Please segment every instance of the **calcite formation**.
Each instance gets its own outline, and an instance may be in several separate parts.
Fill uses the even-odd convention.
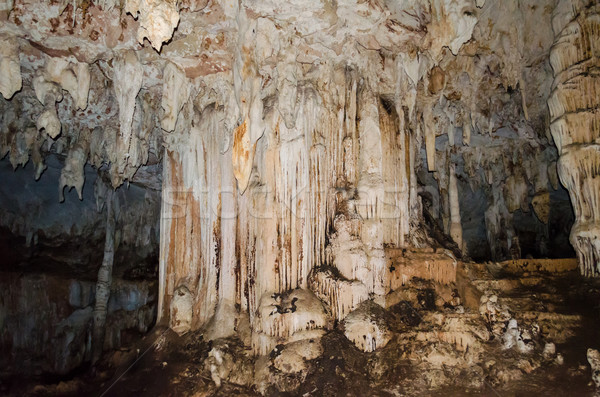
[[[598,350],[589,348],[587,352],[587,359],[591,367],[592,373],[592,379],[597,388],[600,388],[600,353]]]
[[[20,67],[18,41],[14,38],[0,37],[0,70],[1,74],[0,81],[0,92],[5,99],[10,99],[15,93],[21,89],[22,85],[22,80]]]
[[[125,3],[124,11],[131,14],[135,19],[139,19],[140,25],[137,35],[137,40],[142,44],[147,37],[154,49],[159,51],[164,43],[172,38],[173,30],[177,27],[179,20],[179,14],[176,0],[127,0]],[[130,76],[135,78],[138,76]]]
[[[358,308],[346,317],[343,324],[345,336],[355,344],[360,349],[367,352],[372,352],[387,345],[392,336],[388,325],[386,324],[383,309],[377,304],[370,302],[366,302],[361,304]]]
[[[70,62],[63,58],[54,57],[48,59],[45,74],[45,80],[58,84],[61,88],[69,93],[73,100],[75,107],[80,110],[85,110],[87,107],[87,103],[91,76],[89,70],[89,65],[84,62]]]
[[[37,130],[44,131],[52,138],[57,138],[60,133],[62,128],[56,109],[55,103],[62,101],[63,95],[60,89],[56,84],[46,81],[43,75],[39,75],[34,79],[32,84],[38,99],[45,108],[44,112],[40,114],[36,122]]]
[[[550,59],[554,72],[553,90],[548,100],[551,119],[551,131],[560,154],[558,165],[558,171],[561,181],[569,191],[576,217],[576,221],[571,232],[571,242],[577,253],[582,273],[588,276],[597,276],[600,272],[600,241],[598,237],[600,222],[600,204],[598,200],[597,169],[600,156],[597,145],[597,140],[600,129],[598,107],[599,103],[600,81],[597,71],[599,66],[598,59],[600,36],[599,24],[600,8],[594,1],[559,1],[553,16],[553,27],[555,35],[555,42],[551,50]]]
[[[426,320],[443,330],[424,338],[459,347],[467,359],[477,359],[467,350],[489,336],[479,328],[475,335],[465,330],[476,322],[462,313],[474,309],[504,346],[528,353],[521,319],[512,318],[494,291],[469,291],[462,269],[469,258],[519,261],[523,256],[560,256],[569,249],[553,244],[570,220],[556,218],[568,200],[558,180],[568,189],[577,220],[570,237],[584,275],[598,276],[600,255],[597,163],[598,99],[598,5],[592,1],[534,0],[290,1],[131,0],[35,2],[16,0],[0,10],[0,150],[14,169],[33,161],[35,179],[41,178],[49,157],[60,163],[59,200],[67,200],[72,186],[83,200],[90,173],[97,173],[95,199],[106,212],[96,224],[105,246],[98,277],[94,310],[93,357],[99,359],[107,338],[118,338],[107,327],[113,263],[130,259],[116,254],[122,242],[128,250],[149,253],[159,233],[157,320],[182,336],[201,331],[208,340],[238,337],[257,357],[255,376],[263,387],[271,378],[270,366],[297,381],[307,374],[307,362],[322,354],[322,337],[340,324],[347,338],[364,353],[379,350],[393,339],[387,310],[410,299],[425,306],[445,306],[455,314]],[[212,346],[205,366],[218,386],[236,371],[249,372],[248,362],[234,363],[234,346],[226,343]],[[0,223],[35,246],[37,235],[55,236],[46,226],[33,230],[33,214],[21,219],[6,212]],[[427,352],[424,365],[440,369],[448,347]],[[153,209],[155,191],[161,192],[160,214],[130,204],[143,202]],[[129,188],[138,195],[135,199],[114,200]],[[422,292],[437,288],[437,298]]]

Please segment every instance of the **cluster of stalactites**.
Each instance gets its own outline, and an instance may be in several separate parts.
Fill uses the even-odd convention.
[[[553,16],[553,26],[555,33],[555,42],[552,48],[550,58],[555,77],[552,93],[548,101],[551,119],[551,131],[560,155],[558,170],[561,181],[569,191],[576,217],[576,221],[571,232],[571,242],[576,251],[582,274],[589,276],[596,276],[600,275],[600,206],[600,147],[597,142],[600,135],[600,76],[597,71],[600,66],[600,6],[593,1],[570,1],[563,0],[558,3]]]
[[[410,180],[415,181],[411,135],[393,101],[383,102],[377,93],[348,68],[340,67],[331,70],[335,84],[328,92],[318,92],[308,80],[294,88],[293,101],[283,98],[286,102],[259,112],[258,132],[249,131],[258,126],[252,120],[252,107],[238,109],[240,115],[250,112],[236,128],[228,122],[228,101],[220,100],[226,106],[208,105],[198,112],[199,101],[192,91],[186,91],[187,98],[178,97],[176,88],[186,79],[178,68],[168,66],[162,106],[166,112],[161,124],[164,131],[174,130],[167,135],[167,154],[163,184],[163,229],[161,277],[165,293],[159,311],[163,314],[177,305],[176,292],[184,287],[192,295],[193,319],[189,321],[191,328],[218,322],[219,308],[230,300],[250,314],[255,351],[263,352],[277,340],[289,337],[274,331],[289,328],[276,319],[286,322],[298,315],[271,313],[277,305],[265,304],[264,297],[296,289],[313,289],[318,297],[332,306],[335,318],[342,319],[371,293],[384,294],[386,263],[383,244],[402,246],[409,233]],[[326,263],[326,236],[335,215],[342,213],[365,222],[360,233],[332,249],[338,260],[330,260],[344,276],[355,281],[346,281],[333,274],[315,273],[314,268]],[[369,260],[352,262],[358,267],[354,272],[343,261],[353,246]],[[173,236],[187,242],[181,250],[173,249]],[[181,212],[183,202],[194,211]],[[268,306],[269,313],[258,313],[262,306]],[[306,326],[304,321],[296,327],[298,331]],[[236,257],[230,259],[225,252],[234,253]],[[231,219],[231,210],[238,216]]]
[[[144,39],[148,39],[153,48],[160,51],[164,43],[170,40],[175,29],[178,25],[180,18],[179,12],[180,6],[195,10],[203,8],[207,2],[201,1],[191,6],[189,1],[167,0],[60,0],[58,3],[60,14],[69,5],[73,5],[73,14],[72,23],[74,27],[81,15],[85,18],[88,7],[93,4],[107,11],[117,8],[121,9],[124,14],[129,14],[140,23],[137,33],[137,39],[140,44],[144,44]]]
[[[143,44],[144,39],[147,37],[151,44],[157,51],[161,50],[163,43],[171,39],[173,33],[179,22],[178,0],[126,0],[124,10],[125,12],[130,14],[139,21],[140,25],[137,36],[139,42]]]
[[[15,106],[7,106],[2,117],[2,155],[10,151],[10,161],[14,168],[20,165],[25,166],[30,157],[33,161],[35,178],[39,179],[45,168],[42,146],[47,140],[54,141],[61,135],[62,127],[55,103],[62,102],[64,95],[63,91],[68,92],[72,99],[73,109],[83,110],[87,108],[91,77],[88,64],[71,59],[55,57],[48,57],[44,67],[38,70],[31,82],[35,96],[43,108],[35,121],[35,128],[24,125],[24,114],[14,115]],[[62,191],[64,186],[76,187],[80,200],[82,197],[82,190],[84,179],[84,166],[87,160],[89,147],[89,135],[83,130],[79,135],[80,139],[71,145],[59,183],[59,195],[61,202],[64,198]],[[3,39],[0,51],[0,90],[6,99],[11,99],[15,93],[22,88],[22,81],[19,60],[19,45],[16,39]],[[20,98],[15,102],[23,103],[24,99]],[[31,109],[35,109],[36,104],[30,104]],[[22,131],[10,131],[22,127]]]
[[[108,95],[108,99],[94,97],[90,110],[88,106],[93,73],[101,74],[98,68],[72,58],[46,57],[44,65],[33,73],[25,88],[26,92],[20,93],[9,101],[3,102],[3,111],[0,117],[0,151],[3,156],[10,152],[10,161],[14,168],[26,165],[30,158],[34,164],[34,173],[37,181],[46,168],[43,153],[51,151],[66,155],[58,186],[60,202],[64,200],[64,187],[75,188],[80,200],[85,179],[84,165],[90,164],[98,169],[104,165],[110,165],[109,174],[114,189],[127,180],[131,180],[139,167],[147,163],[149,154],[152,149],[152,134],[155,130],[155,102],[152,94],[145,90],[141,90],[143,69],[134,51],[117,53],[113,63],[112,74],[114,94],[98,82],[98,75],[93,75],[96,82],[93,95]],[[59,120],[66,114],[90,115],[97,111],[98,104],[109,101],[114,97],[118,105],[119,123],[114,123],[110,108],[106,109],[107,118],[100,121],[97,127],[89,129],[89,119]],[[12,95],[16,85],[9,82],[17,78],[8,74],[18,56],[19,47],[17,42],[10,42],[3,49],[4,53],[16,54],[11,58],[1,57],[0,64],[8,72],[0,77],[0,85],[3,89],[13,87],[2,95]],[[36,127],[30,126],[30,119],[31,115]],[[17,62],[16,76],[21,79]],[[34,99],[27,95],[32,90],[35,95]],[[93,121],[100,120],[102,116],[96,116]]]

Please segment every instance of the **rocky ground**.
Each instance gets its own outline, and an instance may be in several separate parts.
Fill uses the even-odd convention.
[[[343,322],[319,339],[276,347],[269,355],[255,358],[250,347],[237,338],[205,340],[201,331],[191,332],[181,336],[165,328],[157,327],[137,343],[108,355],[95,369],[75,374],[69,379],[2,379],[1,392],[8,395],[210,396],[249,395],[288,396],[333,396],[468,395],[504,396],[541,395],[594,395],[595,389],[587,356],[587,349],[600,347],[596,334],[600,320],[598,308],[589,302],[597,302],[600,295],[600,281],[579,277],[571,261],[530,261],[522,260],[503,263],[467,264],[459,271],[453,300],[444,302],[440,286],[432,282],[415,280],[405,288],[395,292],[400,301],[387,309],[366,310],[381,332],[389,337],[387,345],[368,353],[359,350],[345,335],[348,321]]]

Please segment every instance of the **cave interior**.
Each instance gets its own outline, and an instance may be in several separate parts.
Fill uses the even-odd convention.
[[[228,396],[234,394],[249,396],[596,395],[600,392],[600,106],[600,1],[594,0],[122,0],[0,0],[0,394],[14,396]]]

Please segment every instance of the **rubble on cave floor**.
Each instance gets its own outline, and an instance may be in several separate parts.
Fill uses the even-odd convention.
[[[39,384],[24,390],[15,385],[1,393],[31,395],[79,395],[87,393],[109,396],[134,395],[219,396],[231,395],[354,396],[377,395],[537,395],[565,393],[572,395],[593,395],[595,388],[587,358],[587,348],[597,349],[600,345],[595,335],[600,323],[598,308],[586,303],[597,301],[600,296],[600,281],[580,277],[573,260],[521,260],[501,263],[459,264],[456,280],[451,286],[443,286],[435,281],[416,279],[394,292],[397,302],[384,308],[371,301],[366,302],[320,337],[279,344],[266,355],[254,357],[251,345],[245,345],[239,337],[206,341],[201,330],[180,336],[166,328],[157,327],[138,344],[110,354],[94,371],[56,384]],[[356,325],[356,318],[375,324],[385,332],[386,344],[369,352],[360,351],[344,334],[350,318]],[[442,298],[452,286],[451,300]]]

